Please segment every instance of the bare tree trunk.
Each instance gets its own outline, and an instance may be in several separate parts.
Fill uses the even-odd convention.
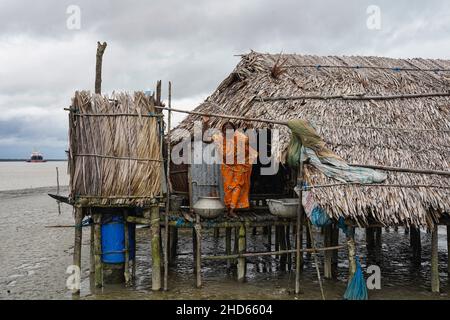
[[[98,44],[96,58],[96,68],[95,89],[95,93],[97,94],[101,94],[102,80],[102,67],[103,55],[106,49],[107,45],[105,41],[102,45],[99,41]]]

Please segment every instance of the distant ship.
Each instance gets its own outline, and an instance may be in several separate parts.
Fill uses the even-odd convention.
[[[37,152],[32,152],[32,153],[29,160],[27,160],[27,162],[34,163],[41,163],[46,162],[48,161],[44,160],[43,155],[41,153]]]

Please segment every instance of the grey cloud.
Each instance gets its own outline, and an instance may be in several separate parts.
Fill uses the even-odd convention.
[[[94,79],[96,40],[107,41],[109,45],[104,58],[103,88],[106,93],[115,90],[151,90],[156,80],[174,81],[174,101],[194,103],[206,97],[234,67],[238,60],[234,55],[252,50],[267,52],[292,52],[318,54],[352,54],[437,57],[448,58],[450,50],[447,40],[450,30],[450,9],[445,1],[405,1],[372,0],[326,1],[270,0],[186,1],[55,0],[51,1],[3,0],[0,4],[0,158],[10,154],[13,149],[3,141],[15,139],[25,145],[37,139],[44,141],[43,145],[57,144],[66,139],[66,120],[62,108],[68,106],[72,93],[78,89],[92,89]],[[366,28],[366,8],[372,4],[380,6],[382,15],[382,29],[377,32]],[[82,27],[78,32],[66,29],[66,10],[69,5],[79,5],[81,9]],[[29,129],[31,121],[38,121],[37,130]]]

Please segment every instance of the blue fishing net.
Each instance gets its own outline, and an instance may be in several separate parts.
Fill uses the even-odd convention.
[[[353,276],[351,280],[348,284],[347,289],[344,295],[344,300],[368,300],[368,292],[362,269],[359,260],[356,256],[356,271]]]

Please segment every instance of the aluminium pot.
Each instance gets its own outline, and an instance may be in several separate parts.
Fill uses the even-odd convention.
[[[193,209],[195,213],[202,217],[207,219],[211,219],[216,218],[223,214],[225,210],[225,207],[219,197],[199,197],[198,201],[194,204]]]
[[[289,199],[267,199],[267,203],[271,214],[277,216],[284,218],[293,218],[297,216],[297,212],[299,203],[299,199],[297,198],[293,198]]]

